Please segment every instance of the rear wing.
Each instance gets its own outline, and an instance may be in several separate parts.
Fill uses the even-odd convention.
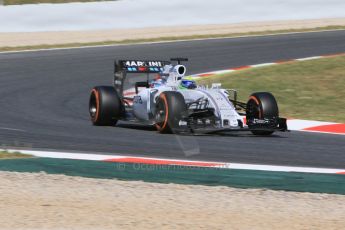
[[[168,61],[154,60],[119,60],[114,62],[114,87],[120,97],[123,97],[123,92],[124,82],[126,78],[128,73],[141,73],[149,75],[150,74],[154,73],[158,73],[162,71],[164,66],[167,65],[172,64]]]
[[[142,73],[147,74],[147,82],[148,80],[149,74],[162,72],[164,66],[172,63],[169,61],[155,60],[115,60],[114,65],[114,87],[118,94],[122,99],[123,95],[123,92],[124,82],[128,73]],[[178,63],[179,65],[181,61],[188,61],[188,59],[186,58],[171,58],[171,61],[179,62]]]
[[[152,61],[132,60],[121,60],[117,62],[115,62],[115,72],[120,71],[125,71],[129,73],[157,73],[161,72],[164,66],[172,63],[165,61]]]

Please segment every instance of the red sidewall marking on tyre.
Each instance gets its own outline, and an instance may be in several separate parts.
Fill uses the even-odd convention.
[[[259,108],[259,119],[262,119],[263,116],[262,111],[259,100],[254,96],[250,96],[249,100],[250,99],[251,99],[255,101]]]
[[[162,94],[158,97],[164,101],[165,109],[166,109],[165,113],[165,117],[163,125],[161,126],[158,124],[156,124],[156,129],[157,127],[158,131],[164,130],[166,128],[168,121],[169,110],[168,105],[166,98],[167,97],[163,94]]]
[[[99,94],[97,90],[95,89],[93,89],[92,92],[93,93],[95,94],[96,100],[96,114],[94,118],[91,119],[95,122],[98,120],[99,114]]]

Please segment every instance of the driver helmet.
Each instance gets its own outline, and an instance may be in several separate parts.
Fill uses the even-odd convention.
[[[179,88],[182,89],[193,89],[197,88],[197,86],[195,82],[195,81],[192,80],[187,78],[187,79],[185,78],[183,79],[182,79],[179,85]]]
[[[164,85],[164,80],[160,78],[157,78],[151,82],[150,87],[153,88],[157,88],[163,85]]]

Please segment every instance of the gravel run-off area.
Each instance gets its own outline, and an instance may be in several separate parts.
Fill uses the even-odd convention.
[[[341,195],[290,192],[255,189],[238,189],[227,187],[148,183],[137,181],[124,181],[104,179],[95,179],[57,175],[50,175],[43,173],[28,173],[0,172],[0,229],[145,229],[286,229],[342,229],[345,225],[345,196]]]

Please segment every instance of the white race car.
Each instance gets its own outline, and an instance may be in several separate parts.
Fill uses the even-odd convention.
[[[125,60],[115,61],[114,86],[98,86],[92,89],[89,104],[89,111],[93,125],[114,126],[120,120],[133,122],[155,126],[160,133],[214,133],[230,131],[250,131],[256,135],[269,135],[276,131],[287,131],[286,119],[279,117],[277,102],[272,94],[267,92],[258,92],[251,95],[247,103],[237,101],[237,94],[236,90],[223,89],[219,83],[214,84],[210,87],[198,85],[191,78],[186,76],[186,67],[180,63],[188,60],[184,58],[174,58],[170,61],[151,61]],[[134,87],[130,88],[127,84],[134,83]],[[145,75],[145,81],[138,80]],[[177,61],[176,65],[170,64]],[[154,79],[150,78],[155,75]]]

